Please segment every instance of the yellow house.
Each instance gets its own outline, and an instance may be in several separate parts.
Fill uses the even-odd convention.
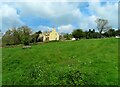
[[[43,41],[50,41],[55,40],[59,40],[59,35],[55,28],[53,28],[52,31],[43,32],[43,33],[38,36],[43,38]]]

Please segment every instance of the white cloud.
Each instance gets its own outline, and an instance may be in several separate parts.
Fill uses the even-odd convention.
[[[99,2],[99,0],[43,0],[45,1],[41,0],[1,0],[1,2]],[[104,1],[106,0],[102,0],[100,1]]]
[[[80,25],[79,23],[80,28],[85,30],[92,29],[96,29],[96,25],[95,21],[97,18],[97,16],[93,15],[86,17],[84,16],[82,21],[81,19]]]
[[[57,3],[59,2],[31,2],[33,3],[29,2],[25,2],[23,3],[19,3],[15,4],[15,8],[16,6],[19,10],[20,8],[20,15],[23,17],[25,17],[29,15],[34,16],[41,18],[43,18],[49,20],[56,25],[62,25],[66,24],[64,25],[71,23],[77,23],[80,18],[80,17],[82,14],[78,8],[78,3],[73,3],[61,2]]]
[[[5,15],[1,15],[0,14],[0,18],[2,16],[3,22],[3,29],[6,29],[13,26],[17,26],[23,24],[24,24],[21,20],[20,18],[23,18],[29,16],[33,16],[39,18],[43,18],[49,20],[53,25],[58,26],[58,30],[59,32],[63,32],[70,33],[73,29],[74,27],[75,29],[76,27],[72,25],[74,24],[79,26],[76,28],[80,28],[87,30],[90,28],[96,28],[95,19],[98,17],[108,19],[110,24],[111,25],[115,28],[117,28],[118,24],[117,25],[118,19],[118,9],[117,2],[115,3],[109,3],[109,2],[105,5],[101,6],[99,2],[101,1],[99,0],[96,1],[98,2],[97,3],[93,3],[97,0],[93,0],[92,1],[88,0],[86,1],[89,1],[89,5],[88,9],[91,13],[93,15],[88,16],[84,15],[79,8],[80,3],[72,3],[67,1],[69,0],[62,0],[58,2],[48,2],[50,1],[44,2],[46,1],[42,2],[37,0],[33,1],[34,0],[27,1],[29,0],[22,2],[17,2],[10,4],[12,3],[6,3],[2,4],[1,8],[0,8],[4,14]],[[43,26],[41,25],[39,26],[38,27],[38,31],[40,27],[40,29],[45,30],[51,29],[51,28],[47,26]],[[18,15],[17,10],[19,10],[19,14]]]
[[[9,28],[18,26],[24,23],[19,19],[19,15],[17,13],[16,9],[11,7],[6,4],[4,4],[0,7],[1,13],[0,17],[3,19],[1,19],[2,21],[2,30],[3,32],[7,30]]]
[[[56,27],[55,27],[58,32],[61,33],[71,33],[73,30],[74,29],[76,28],[72,25],[70,24],[67,25],[63,25]],[[54,27],[44,26],[41,25],[37,27],[37,30],[41,30],[43,32],[47,31],[51,31],[53,28]]]
[[[118,3],[107,2],[107,4],[103,6],[100,5],[100,3],[88,3],[90,4],[89,8],[91,12],[93,12],[95,16],[100,18],[107,19],[109,21],[109,25],[110,25],[115,28],[119,27],[118,26]]]
[[[63,25],[58,27],[58,31],[61,33],[71,33],[73,30],[74,29],[76,28],[72,25],[70,24],[66,25]]]
[[[42,17],[47,18],[45,17],[50,18],[56,17],[55,18],[71,13],[70,11],[74,10],[74,7],[75,9],[77,5],[63,2],[58,2],[60,3],[56,2],[24,2],[22,3],[15,3],[15,7],[19,8],[21,12],[20,11],[20,15],[24,16],[28,15],[32,15],[40,17]]]
[[[83,18],[87,18],[83,16],[85,15],[83,15],[78,7],[78,5],[81,3],[75,3],[61,2],[57,3],[59,2],[35,2],[30,3],[32,2],[28,2],[26,3],[20,3],[16,4],[16,7],[20,9],[20,15],[24,17],[25,17],[29,15],[30,17],[30,15],[40,17],[38,18],[42,18],[50,20],[53,24],[54,25],[58,26],[72,24],[76,24],[76,25],[80,23],[81,22]]]
[[[118,2],[120,0],[43,0],[45,1],[41,0],[1,0],[1,2],[104,2],[108,1],[113,2]]]
[[[3,26],[4,30],[6,28],[6,29],[11,26],[18,25],[16,24],[20,24],[23,22],[20,20],[20,16],[21,18],[23,17],[32,16],[40,18],[44,18],[51,21],[53,24],[54,25],[58,26],[67,25],[71,23],[73,23],[77,24],[79,20],[82,15],[82,14],[78,8],[77,9],[78,3],[70,3],[60,2],[62,3],[54,2],[40,2],[42,3],[34,2],[23,2],[19,3],[12,3],[12,6],[11,3],[6,3],[8,4],[3,5],[1,9],[4,11],[5,15],[3,17],[2,15],[3,21],[3,25],[5,28]],[[44,30],[48,29],[48,27],[38,26]],[[18,9],[20,13],[19,14],[18,16],[17,11],[16,9]],[[6,25],[8,26],[6,27],[5,25]]]
[[[50,31],[52,30],[52,27],[47,26],[43,26],[41,25],[37,27],[37,29],[43,31],[41,32]]]
[[[109,21],[109,25],[113,27],[114,28],[118,28],[118,3],[112,2],[107,2],[105,6],[104,4],[103,7],[100,3],[96,2],[89,2],[89,7],[88,8],[92,15],[88,16],[82,15],[82,20],[79,21],[80,24],[79,25],[80,28],[86,30],[90,29],[91,28],[97,29],[96,26],[95,20],[98,18],[108,19],[107,20]]]

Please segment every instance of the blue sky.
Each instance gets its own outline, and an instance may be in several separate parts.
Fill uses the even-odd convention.
[[[111,1],[107,0],[107,2],[103,2],[99,0],[95,0],[83,2],[70,2],[67,0],[61,0],[63,1],[58,0],[58,2],[52,1],[44,2],[36,0],[32,0],[29,2],[28,0],[21,2],[10,2],[10,0],[8,0],[8,1],[0,3],[0,9],[2,13],[2,15],[0,15],[2,22],[0,27],[2,27],[2,32],[4,32],[13,27],[18,27],[24,25],[31,27],[33,32],[40,30],[42,31],[51,30],[53,26],[54,27],[55,27],[59,33],[71,33],[74,29],[79,28],[83,29],[84,31],[89,29],[92,28],[96,29],[96,25],[95,21],[97,18],[101,18],[106,19],[109,21],[109,25],[113,27],[113,28],[117,28],[118,26],[118,4],[118,0],[114,1]]]

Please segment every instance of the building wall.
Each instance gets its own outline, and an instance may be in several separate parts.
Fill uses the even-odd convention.
[[[49,41],[54,40],[59,40],[59,35],[54,28],[51,33],[50,32]]]
[[[59,40],[59,35],[53,27],[53,30],[50,32],[49,32],[48,36],[47,34],[43,34],[43,41],[50,41],[55,40]]]
[[[49,35],[44,35],[43,33],[43,41],[49,41]]]
[[[46,41],[46,37],[47,36],[43,35],[43,41]]]

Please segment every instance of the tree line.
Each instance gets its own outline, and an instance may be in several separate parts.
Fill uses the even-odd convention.
[[[83,38],[89,39],[93,38],[97,38],[110,37],[120,36],[120,30],[118,30],[112,29],[112,27],[108,25],[108,20],[99,18],[98,18],[95,20],[98,32],[95,31],[95,29],[89,29],[89,31],[83,31],[83,29],[77,29],[72,32],[72,34],[65,34],[64,37],[68,40],[73,37],[77,39],[77,40]]]
[[[98,19],[95,21],[97,25],[98,32],[95,31],[95,29],[90,29],[87,31],[83,31],[83,29],[74,29],[72,33],[70,34],[68,33],[60,35],[60,40],[64,39],[63,38],[67,40],[70,40],[72,38],[76,38],[76,40],[84,38],[85,39],[100,38],[107,37],[111,37],[120,36],[120,30],[117,30],[113,29],[109,26],[108,25],[108,21],[104,19]],[[31,28],[30,28],[27,26],[22,26],[17,28],[13,27],[14,28],[10,29],[7,31],[5,33],[2,37],[2,41],[3,43],[1,44],[6,45],[15,45],[20,44],[29,45],[31,43],[35,43],[44,41],[41,39],[43,38],[39,38],[39,34],[42,34],[42,32],[40,31],[33,33]]]
[[[120,36],[120,30],[110,29],[107,31],[103,33],[96,32],[95,29],[90,29],[87,31],[83,31],[83,29],[77,29],[73,30],[72,34],[67,34],[69,33],[65,34],[64,33],[64,38],[66,38],[66,40],[70,40],[72,38],[76,38],[76,40],[82,39],[86,39],[99,38],[104,38],[111,37]]]
[[[5,33],[2,38],[2,44],[5,45],[16,45],[20,44],[29,45],[29,43],[35,43],[40,41],[42,40],[38,39],[40,33],[43,33],[40,31],[33,33],[32,34],[32,29],[27,26],[20,26],[22,27],[15,28],[15,27],[11,29],[10,29],[7,31]]]

